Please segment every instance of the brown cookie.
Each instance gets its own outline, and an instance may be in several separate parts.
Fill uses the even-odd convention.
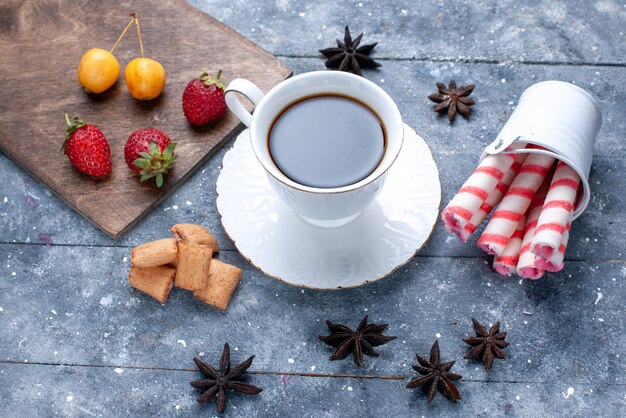
[[[138,290],[148,294],[162,303],[165,303],[173,286],[176,272],[173,268],[163,266],[147,267],[143,267],[131,266],[129,274],[129,279],[130,285]]]
[[[177,256],[174,260],[167,264],[167,266],[175,268],[177,268],[178,262],[178,258]]]
[[[166,238],[142,244],[134,248],[131,253],[131,264],[138,267],[151,267],[165,265],[176,260],[177,252],[177,241],[173,238]]]
[[[170,230],[179,242],[186,242],[190,244],[203,245],[210,247],[214,253],[218,253],[218,245],[214,236],[206,229],[201,226],[194,224],[175,224]]]
[[[242,270],[236,267],[215,259],[211,261],[209,282],[207,287],[201,290],[195,290],[194,296],[206,303],[214,306],[221,310],[225,310],[227,307],[233,293],[239,282],[242,275]]]
[[[192,244],[181,240],[178,244],[178,254],[177,263],[175,285],[188,290],[199,290],[207,287],[209,283],[209,278],[212,253],[212,249],[208,246]]]

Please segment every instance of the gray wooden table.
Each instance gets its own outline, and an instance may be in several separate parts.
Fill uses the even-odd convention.
[[[363,75],[384,87],[398,103],[405,121],[427,140],[439,165],[445,205],[474,166],[479,154],[503,126],[522,90],[539,80],[556,79],[573,82],[597,97],[605,119],[596,146],[591,175],[593,194],[590,206],[574,225],[565,270],[535,283],[500,277],[491,270],[488,259],[473,245],[461,245],[438,224],[430,241],[409,264],[386,279],[358,289],[322,292],[290,287],[260,274],[237,253],[222,229],[215,204],[215,183],[227,145],[179,190],[122,239],[113,242],[0,153],[0,416],[214,416],[214,405],[200,406],[188,381],[199,378],[191,359],[200,353],[215,364],[226,341],[233,347],[233,362],[256,353],[251,381],[265,389],[260,396],[231,395],[226,415],[231,416],[558,416],[626,416],[626,356],[624,308],[626,301],[625,133],[626,129],[626,3],[617,0],[391,1],[252,2],[240,0],[191,0],[193,4],[231,26],[280,57],[298,73],[324,68],[316,50],[331,45],[347,22],[355,33],[365,32],[365,41],[379,41],[375,56],[384,66]],[[244,276],[227,312],[221,313],[175,290],[166,306],[130,289],[126,280],[131,246],[167,235],[169,225],[185,221],[204,224],[214,231],[222,248],[219,257],[244,269]],[[327,318],[354,325],[366,313],[372,320],[390,322],[389,333],[399,337],[358,370],[351,361],[328,362],[331,349],[317,340]],[[458,385],[464,399],[453,405],[440,395],[429,405],[421,392],[404,389],[415,353],[426,354],[434,339],[439,337],[443,359],[458,359],[454,369],[465,377]],[[497,361],[492,372],[485,372],[479,363],[461,360],[467,348],[460,338],[470,335],[472,315],[489,324],[500,319],[511,343],[507,361]],[[426,98],[437,82],[476,83],[474,115],[453,125],[434,115]]]

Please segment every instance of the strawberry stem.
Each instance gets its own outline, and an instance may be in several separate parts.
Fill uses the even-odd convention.
[[[131,26],[135,20],[134,14],[135,15],[134,13],[130,15],[133,16],[131,20],[120,35],[115,43],[109,52],[113,53]]]
[[[216,74],[214,77],[209,77],[208,72],[206,71],[201,74],[200,79],[201,80],[203,81],[205,85],[209,86],[214,85],[220,89],[224,89],[224,85],[220,79],[222,72],[221,68]]]
[[[68,112],[64,112],[64,117],[66,124],[66,137],[62,145],[61,151],[66,154],[66,144],[73,132],[77,129],[87,124],[79,115],[75,115],[72,122],[69,117]]]

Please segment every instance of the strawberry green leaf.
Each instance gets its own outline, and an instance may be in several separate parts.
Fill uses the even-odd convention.
[[[151,141],[148,146],[149,152],[142,152],[139,154],[142,158],[137,158],[132,164],[140,168],[141,168],[140,177],[140,181],[142,182],[155,177],[156,186],[160,188],[164,183],[164,176],[173,165],[177,157],[174,151],[177,143],[170,143],[162,152],[157,142]]]
[[[149,144],[149,151],[152,156],[155,156],[161,154],[159,147],[154,141],[151,141]]]
[[[133,165],[134,165],[140,168],[145,169],[149,167],[150,165],[150,164],[149,160],[142,158],[137,158],[137,159],[133,161]]]
[[[172,143],[168,145],[163,152],[164,157],[171,159],[174,152],[175,146],[176,148],[176,143]]]

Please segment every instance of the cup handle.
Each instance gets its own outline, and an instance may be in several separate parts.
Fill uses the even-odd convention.
[[[238,93],[244,96],[252,103],[256,106],[260,102],[264,95],[262,91],[253,83],[244,79],[233,79],[225,89],[225,102],[232,113],[245,125],[249,127],[251,123],[252,117],[251,113],[247,111],[239,99],[234,93]]]

